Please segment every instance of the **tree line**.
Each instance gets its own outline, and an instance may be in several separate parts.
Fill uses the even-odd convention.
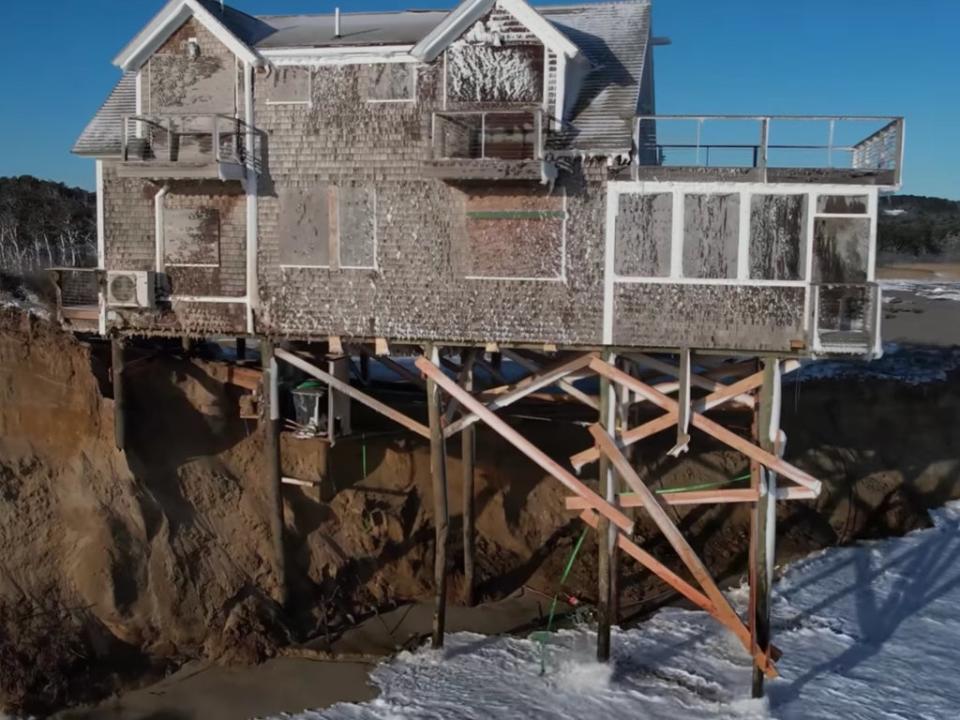
[[[0,178],[0,271],[17,275],[23,275],[52,267],[95,267],[97,263],[96,198],[95,194],[79,188],[70,188],[63,184],[42,180],[29,176]]]

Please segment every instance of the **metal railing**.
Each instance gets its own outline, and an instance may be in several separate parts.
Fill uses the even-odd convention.
[[[639,115],[634,122],[635,166],[750,168],[758,170],[765,181],[768,168],[798,169],[803,168],[884,173],[889,185],[900,187],[904,141],[904,118],[889,116],[865,116]],[[873,131],[864,138],[859,135],[846,139],[853,132],[862,132],[866,125]],[[771,142],[771,133],[782,133],[788,140]],[[676,127],[685,127],[681,139],[673,139]],[[807,141],[812,129],[814,137],[822,133],[822,141]]]
[[[223,114],[160,114],[156,115],[129,115],[123,117],[121,141],[122,158],[124,162],[195,163],[233,164],[243,166],[251,161],[256,172],[261,172],[261,133],[237,117]],[[249,137],[253,137],[253,146],[249,147]]]
[[[544,114],[541,107],[511,110],[467,111],[438,111],[433,114],[432,132],[435,159],[472,159],[533,160],[543,158],[544,136]]]

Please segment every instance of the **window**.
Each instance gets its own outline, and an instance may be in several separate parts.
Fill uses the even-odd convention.
[[[540,103],[543,95],[544,51],[542,46],[522,45],[499,47],[461,43],[452,44],[446,53],[447,75],[447,98],[453,102]]]
[[[751,210],[749,248],[750,278],[764,280],[802,280],[805,272],[805,260],[803,250],[806,246],[807,222],[807,195],[780,195],[756,194],[751,197]]]
[[[309,68],[299,67],[281,67],[274,68],[264,81],[266,101],[268,105],[280,105],[285,104],[302,105],[311,103],[311,73]]]
[[[416,97],[416,68],[413,64],[399,63],[385,63],[367,66],[366,81],[366,99],[370,102],[413,102]]]
[[[189,267],[218,266],[220,261],[219,251],[220,237],[220,219],[219,210],[212,208],[163,208],[163,235],[165,264],[171,266],[185,266]]]
[[[726,279],[736,278],[739,240],[739,194],[685,194],[684,199],[684,228],[682,265],[684,278]]]
[[[672,228],[672,209],[673,197],[671,193],[644,194],[632,193],[620,195],[615,229],[615,272],[621,276],[654,277],[668,277],[670,273]]]
[[[565,227],[566,223],[565,196],[534,189],[518,187],[513,190],[476,191],[465,197],[465,241],[458,252],[463,275],[468,279],[534,280],[565,280]]]
[[[351,184],[338,185],[319,185],[307,190],[292,188],[281,189],[279,193],[280,264],[284,266],[313,267],[335,269],[376,269],[376,195],[373,187]]]

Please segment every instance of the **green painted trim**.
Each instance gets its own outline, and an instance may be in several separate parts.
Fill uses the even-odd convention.
[[[564,210],[548,211],[533,211],[516,210],[512,211],[468,211],[466,214],[469,219],[497,220],[526,219],[561,219],[565,218],[566,214]]]

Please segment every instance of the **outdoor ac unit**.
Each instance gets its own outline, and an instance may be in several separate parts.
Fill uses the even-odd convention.
[[[147,308],[154,307],[154,273],[150,271],[107,271],[107,303],[109,307]]]

